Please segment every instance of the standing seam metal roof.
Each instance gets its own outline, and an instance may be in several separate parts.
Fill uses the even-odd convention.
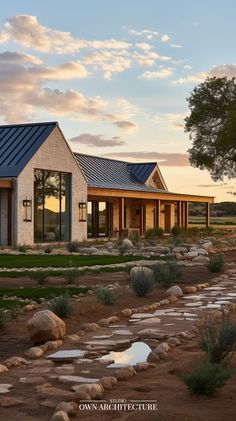
[[[57,122],[48,122],[44,123],[35,123],[11,125],[0,126],[0,177],[17,177],[36,152],[52,131],[57,126]]]
[[[82,172],[83,172],[89,187],[121,189],[122,190],[144,191],[149,192],[163,192],[163,190],[147,186],[144,184],[147,179],[155,167],[157,163],[144,163],[134,164],[123,161],[119,161],[111,159],[76,153],[74,153],[75,157]]]

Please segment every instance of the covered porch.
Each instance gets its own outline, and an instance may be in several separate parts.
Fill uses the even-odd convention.
[[[147,229],[162,227],[165,233],[169,233],[174,225],[188,229],[188,206],[189,202],[205,203],[205,226],[208,227],[210,223],[210,204],[214,201],[213,197],[179,194],[171,193],[164,191],[161,193],[129,191],[109,189],[92,188],[88,187],[88,237],[92,238],[101,237],[128,237],[137,234],[144,236]]]

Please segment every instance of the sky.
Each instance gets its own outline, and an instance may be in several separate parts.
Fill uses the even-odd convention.
[[[26,0],[9,0],[1,5],[0,28],[0,124],[45,121],[58,121],[63,132],[73,151],[135,162],[157,161],[170,191],[215,196],[217,201],[230,201],[236,198],[229,193],[235,188],[234,179],[214,183],[207,172],[192,168],[189,163],[187,151],[191,146],[188,133],[184,132],[184,119],[188,114],[188,105],[186,99],[196,85],[204,81],[207,76],[236,76],[235,42],[236,36],[235,16],[236,12],[235,1],[203,0],[193,1],[177,0],[65,0],[34,1]]]

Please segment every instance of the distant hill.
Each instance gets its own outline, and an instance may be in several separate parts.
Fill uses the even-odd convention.
[[[219,202],[221,203],[217,203],[211,204],[211,216],[218,216],[216,217],[225,216],[236,216],[236,202]],[[189,216],[204,216],[205,214],[205,204],[199,203],[190,203],[189,206]]]

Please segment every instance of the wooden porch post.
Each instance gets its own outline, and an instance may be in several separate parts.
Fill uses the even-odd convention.
[[[140,209],[140,236],[143,236],[144,232],[144,228],[143,223],[144,222],[143,219],[143,205],[141,200]]]
[[[7,189],[7,245],[11,245],[12,243],[12,191],[11,189]]]
[[[161,202],[160,200],[156,200],[156,227],[159,228],[160,228],[160,214]]]
[[[143,235],[145,234],[146,230],[146,206],[144,203],[142,207],[143,209],[143,213],[142,211],[143,215]]]
[[[177,203],[177,224],[180,228],[181,227],[182,217],[182,203],[183,202],[179,201]]]
[[[185,206],[184,221],[184,227],[187,231],[188,227],[188,209],[189,211],[188,206],[188,202],[184,202]]]
[[[208,228],[210,224],[210,203],[206,202],[206,208],[205,206],[206,212],[205,210],[206,221],[205,219],[206,223],[205,221],[206,225],[206,228]]]
[[[185,202],[182,201],[181,204],[181,227],[184,227],[185,217]]]
[[[124,197],[120,197],[119,200],[119,232],[121,235],[123,228],[124,230]]]

